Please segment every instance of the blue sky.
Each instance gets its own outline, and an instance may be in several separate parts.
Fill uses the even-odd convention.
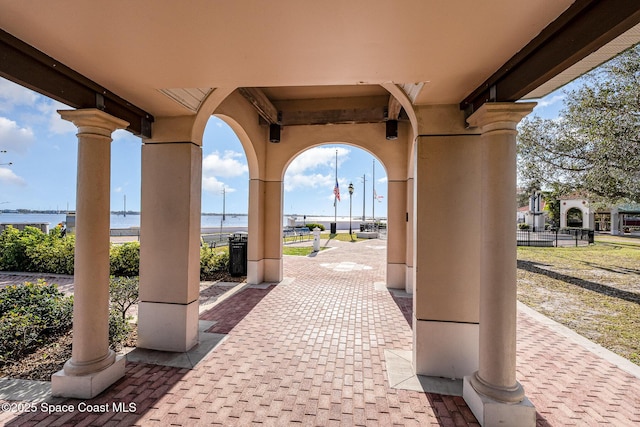
[[[68,107],[6,80],[0,78],[0,150],[7,150],[0,154],[0,209],[20,209],[75,210],[75,199],[77,150],[76,127],[61,119],[56,111]],[[338,178],[342,201],[338,203],[338,216],[349,216],[348,183],[354,183],[353,216],[361,216],[363,208],[363,176],[366,180],[365,208],[367,217],[372,215],[373,196],[372,189],[374,158],[367,152],[348,145],[325,145],[304,152],[290,164],[285,177],[284,213],[288,214],[309,215],[334,215],[333,190],[335,182],[335,157],[338,150]],[[212,117],[207,126],[203,140],[203,179],[202,212],[222,212],[222,188],[226,192],[226,213],[246,213],[248,202],[248,170],[242,146],[231,129],[219,119]],[[125,196],[128,210],[140,210],[140,168],[141,140],[123,130],[115,132],[112,147],[111,210],[122,210]],[[381,164],[375,160],[375,187],[379,200],[375,205],[375,217],[386,216],[387,176]],[[534,113],[542,117],[555,117],[562,106],[563,94],[561,89],[542,99]]]

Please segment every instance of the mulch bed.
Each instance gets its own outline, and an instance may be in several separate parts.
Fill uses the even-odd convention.
[[[51,375],[63,369],[65,362],[71,358],[72,352],[72,331],[70,331],[58,337],[51,342],[40,347],[33,352],[26,355],[17,361],[12,361],[0,367],[0,377],[6,377],[16,379],[46,381],[51,381]],[[124,347],[135,347],[137,338],[137,326],[124,343]]]
[[[52,374],[59,371],[63,368],[65,362],[71,358],[72,350],[72,330],[53,340],[49,343],[40,347],[33,352],[24,356],[19,361],[12,361],[0,366],[0,377],[6,377],[16,379],[50,381]],[[232,277],[226,272],[221,272],[212,277],[207,279],[212,281],[235,282],[243,282],[247,277]],[[135,347],[137,339],[137,326],[124,344],[124,347]]]

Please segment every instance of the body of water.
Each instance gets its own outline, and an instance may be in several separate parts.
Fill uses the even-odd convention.
[[[62,222],[66,221],[66,214],[62,213],[58,214],[42,214],[32,213],[28,214],[16,213],[0,213],[0,224],[5,223],[49,223],[50,229]],[[221,227],[230,228],[242,228],[248,226],[248,215],[226,215],[226,220],[222,223],[222,215],[202,215],[201,220],[201,228],[217,228]],[[318,216],[284,215],[282,224],[285,226],[300,226],[306,223],[319,223],[324,224],[328,229],[330,222],[334,221],[334,216]],[[127,216],[111,214],[110,219],[110,229],[126,229],[134,227],[140,227],[140,215],[136,215],[128,214]],[[341,217],[337,217],[338,229],[343,230],[349,229],[349,217]],[[355,230],[358,227],[361,217],[353,216],[351,221]],[[371,221],[371,217],[366,220]]]
[[[66,214],[42,214],[0,213],[0,223],[48,223],[51,229],[61,222],[66,221]],[[110,217],[110,228],[115,229],[136,227],[140,227],[140,215],[135,215],[129,214],[125,216],[112,214]],[[223,225],[224,227],[247,227],[249,218],[245,215],[227,215]],[[203,215],[201,218],[201,228],[220,227],[221,225],[222,215]]]

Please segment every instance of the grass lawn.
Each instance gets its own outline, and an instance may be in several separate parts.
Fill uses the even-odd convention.
[[[340,233],[332,234],[328,232],[323,232],[320,236],[321,240],[329,240],[333,239],[341,241],[350,242],[356,242],[368,239],[357,238],[355,232],[350,236],[348,232],[346,233]]]
[[[328,232],[324,232],[320,234],[320,241],[337,240],[347,242],[356,242],[366,240],[357,238],[355,233],[350,236],[349,233],[342,233],[332,234]],[[283,246],[283,254],[288,255],[307,256],[313,252],[312,244],[313,240],[312,237],[309,242],[309,246]],[[285,238],[285,243],[290,242],[296,242],[295,238]],[[320,246],[320,251],[327,249],[329,248],[326,246]]]
[[[608,349],[640,365],[640,239],[597,236],[595,245],[581,247],[551,248],[518,247],[518,297],[520,301]]]
[[[299,246],[295,247],[283,247],[283,255],[306,256],[310,255],[313,251],[313,247],[311,246]],[[327,249],[327,247],[320,247],[320,251]]]

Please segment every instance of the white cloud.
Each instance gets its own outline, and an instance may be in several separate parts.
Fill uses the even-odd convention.
[[[62,119],[57,111],[60,110],[67,110],[71,109],[70,107],[57,101],[48,99],[47,100],[38,104],[37,109],[46,117],[47,121],[48,131],[54,134],[58,134],[77,133],[77,127],[71,122]]]
[[[236,192],[236,190],[227,186],[222,182],[215,177],[210,176],[208,177],[203,177],[202,182],[202,186],[203,190],[213,194],[222,194],[223,188],[224,188],[226,193]]]
[[[244,159],[244,154],[228,150],[221,155],[217,151],[206,156],[203,160],[203,174],[209,177],[233,177],[241,175],[248,172],[248,168],[247,164],[240,161],[237,159]]]
[[[139,137],[137,137],[130,132],[124,129],[118,129],[112,133],[112,139],[115,141],[139,142],[141,143],[141,141]]]
[[[287,169],[284,180],[284,187],[285,191],[291,191],[296,189],[309,188],[326,188],[333,199],[333,188],[335,184],[336,147],[316,147],[303,152],[290,163]],[[343,147],[338,147],[338,167],[347,160],[350,150]],[[341,188],[344,183],[340,181]]]
[[[122,186],[118,186],[120,187],[116,187],[114,190],[113,188],[113,192],[117,193],[121,193],[123,191],[123,187]]]
[[[0,116],[0,149],[10,152],[25,153],[27,149],[34,141],[34,132],[29,128],[21,127],[14,121]]]
[[[376,182],[381,183],[386,183],[388,180],[387,176],[380,178],[376,180]]]
[[[7,168],[0,167],[0,183],[11,185],[15,185],[23,187],[27,185],[26,181],[21,177],[17,175],[11,170]]]
[[[12,111],[15,106],[34,106],[40,96],[34,92],[8,80],[0,78],[0,111],[5,112]]]
[[[543,108],[548,107],[555,104],[559,102],[563,102],[567,95],[563,94],[557,94],[550,97],[541,98],[541,99],[537,101],[538,103],[536,107],[537,108]]]
[[[302,153],[293,160],[289,165],[287,169],[287,174],[300,174],[308,170],[313,170],[320,167],[326,167],[330,166],[335,168],[336,156],[336,148],[330,147],[315,147]],[[342,147],[337,147],[338,157],[338,168],[342,163],[342,162],[348,159],[349,149]]]
[[[291,191],[298,188],[319,188],[324,187],[329,189],[329,191],[333,191],[333,187],[335,184],[333,175],[311,174],[307,175],[299,173],[295,174],[290,174],[287,172],[284,182],[284,187],[285,191]]]

